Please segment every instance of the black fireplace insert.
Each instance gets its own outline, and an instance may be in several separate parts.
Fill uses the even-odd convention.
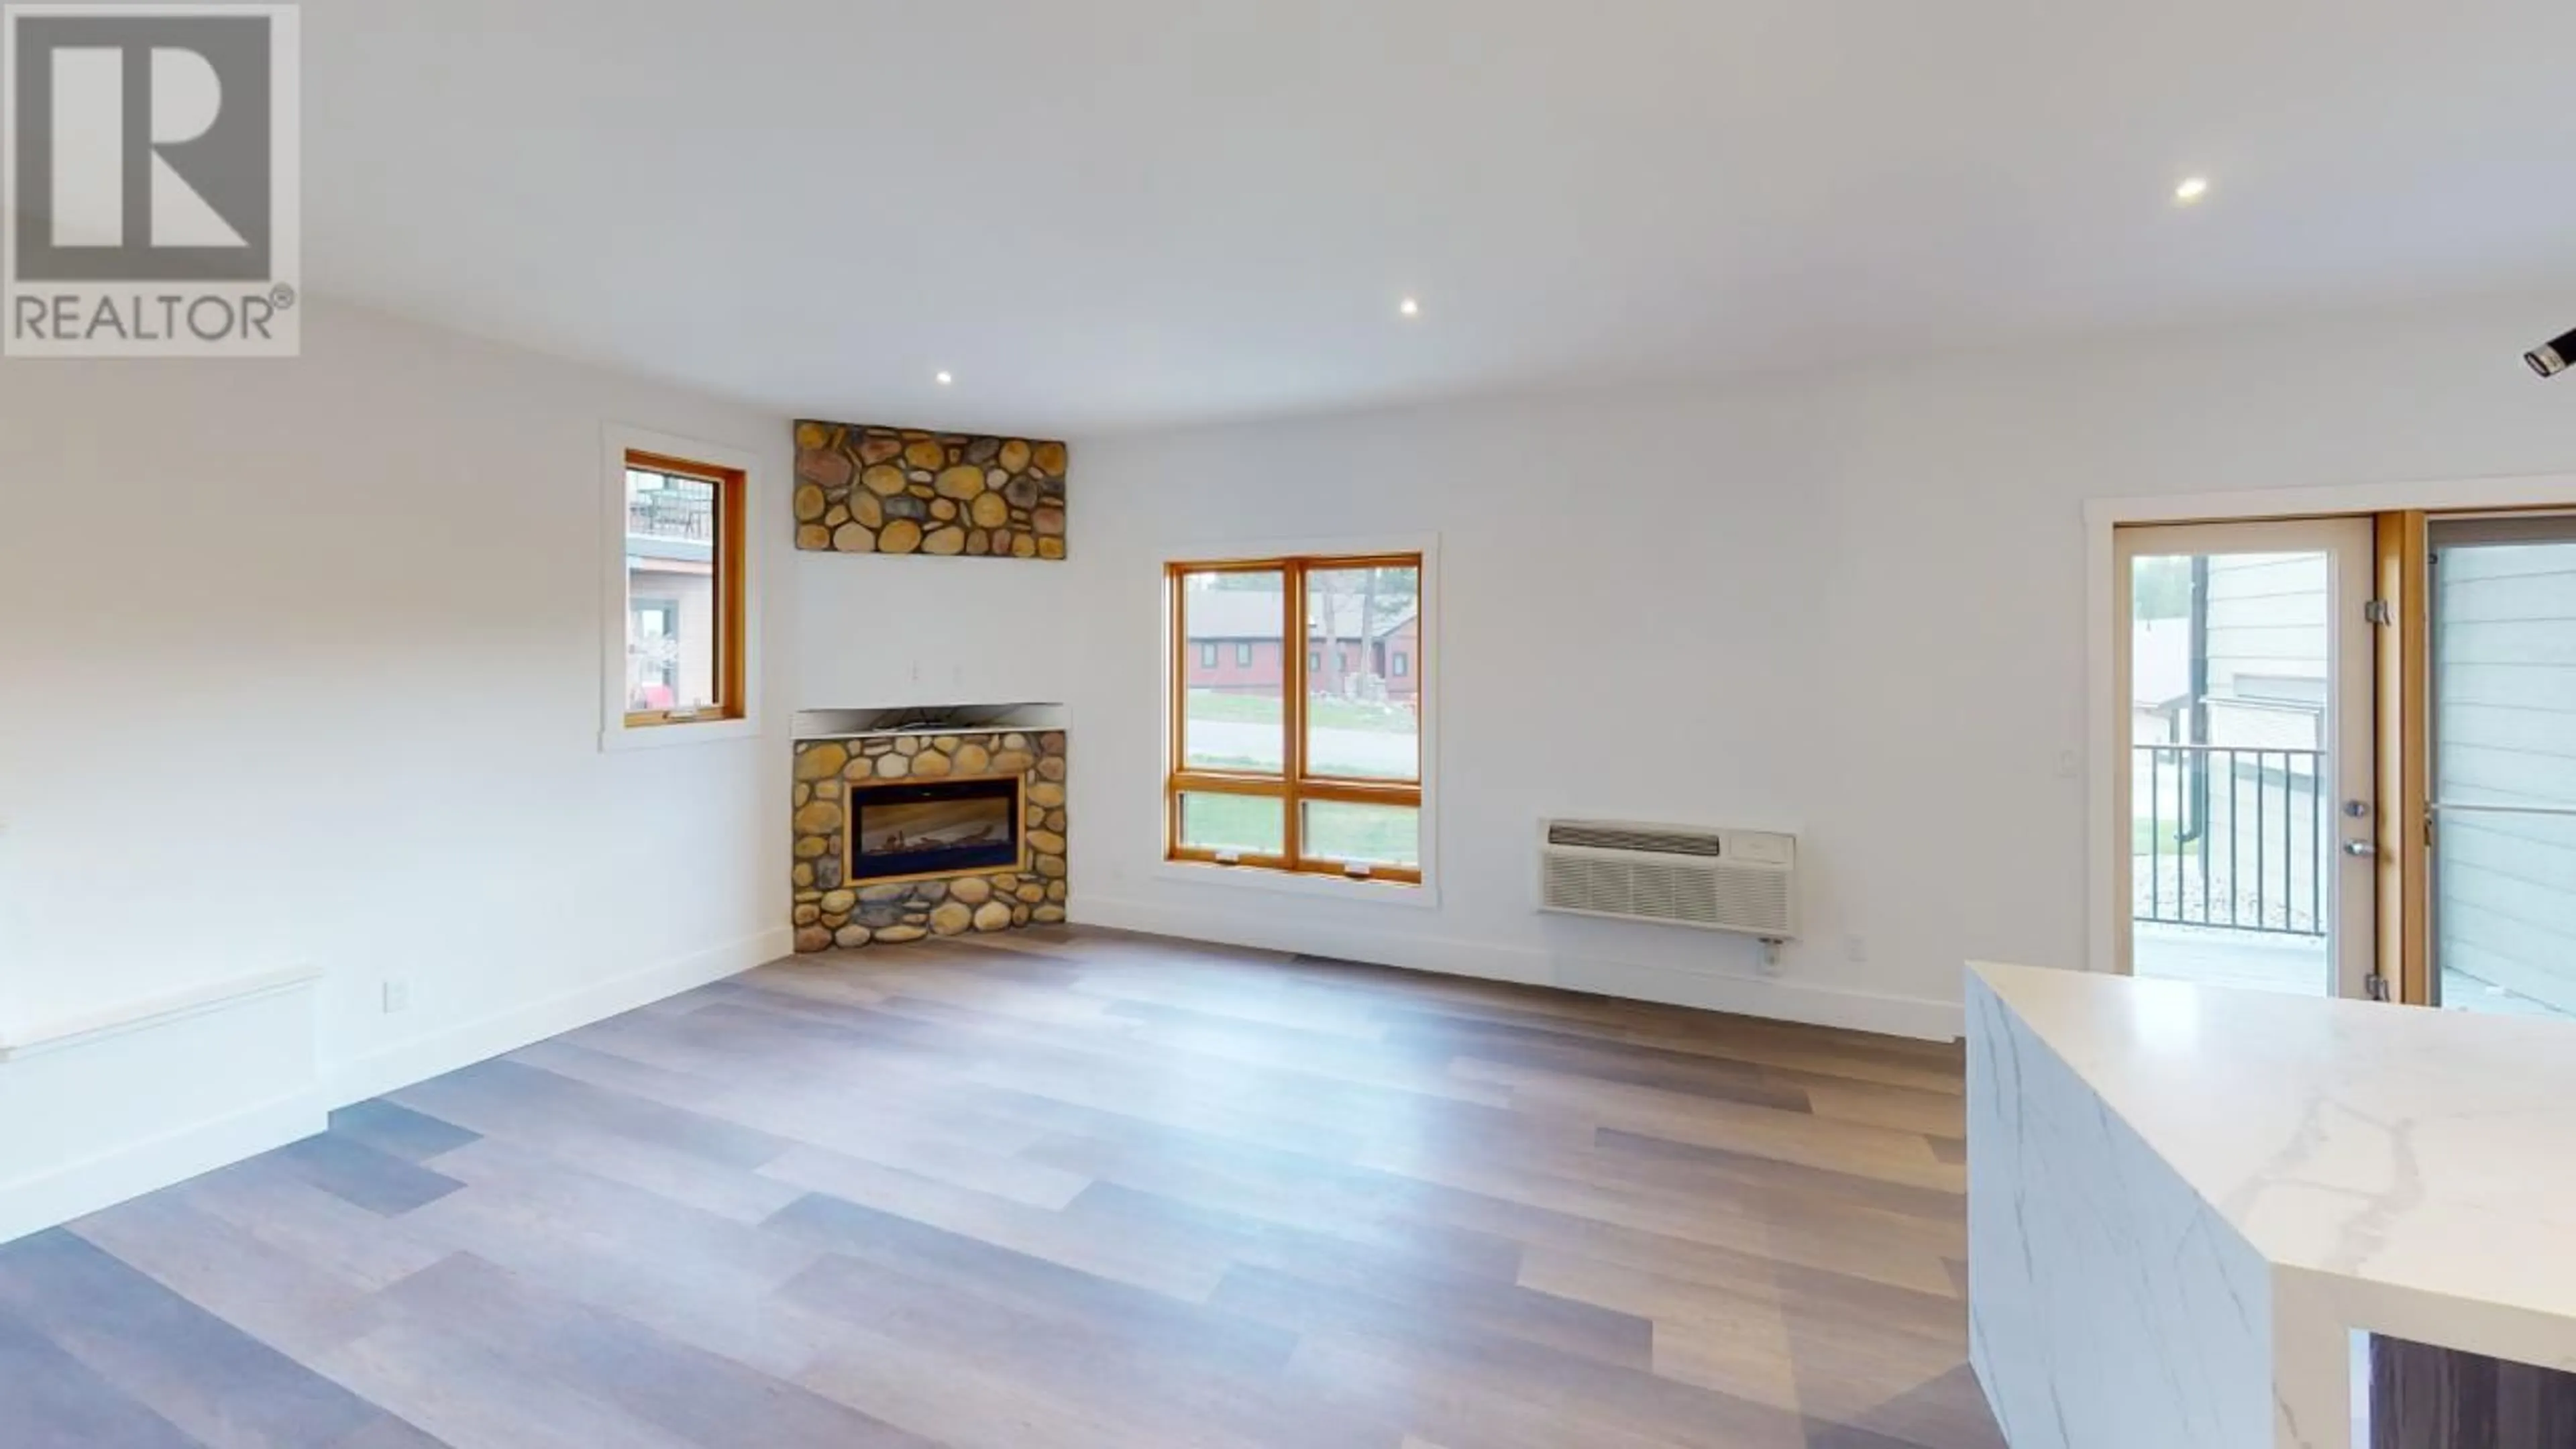
[[[893,783],[853,787],[846,875],[860,882],[1018,868],[1022,863],[1022,781],[1016,777]]]

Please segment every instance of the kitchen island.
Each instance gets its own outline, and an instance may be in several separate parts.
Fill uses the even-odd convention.
[[[2012,1449],[2450,1449],[2484,1433],[2480,1449],[2571,1443],[2552,1405],[2575,1400],[2576,1371],[2576,1025],[2276,995],[2025,967],[1974,965],[1967,976],[1971,1357]],[[2501,1371],[2504,1428],[2459,1429],[2489,1412]]]

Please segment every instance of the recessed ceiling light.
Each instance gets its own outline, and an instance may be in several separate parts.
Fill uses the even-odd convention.
[[[1416,298],[1406,297],[1399,303],[1399,311],[1401,315],[1410,318],[1420,316],[1421,306]]]
[[[2183,205],[2190,205],[2199,201],[2207,194],[2210,184],[2206,177],[2194,176],[2183,179],[2175,188],[2174,195],[2176,202]]]
[[[935,374],[935,381],[942,386],[952,385],[954,381],[953,374],[943,369]]]

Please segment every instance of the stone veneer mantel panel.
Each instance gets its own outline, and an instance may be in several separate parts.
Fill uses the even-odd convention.
[[[1061,560],[1066,556],[1068,448],[1063,442],[922,431],[806,420],[795,425],[797,485],[793,500],[797,548],[808,551]]]
[[[1067,918],[1066,738],[1062,731],[969,731],[948,734],[897,733],[799,742],[795,748],[793,857],[795,948],[800,954],[1059,923]],[[1022,778],[1027,869],[988,870],[933,880],[861,884],[843,880],[844,843],[852,791],[872,783],[1014,776]]]

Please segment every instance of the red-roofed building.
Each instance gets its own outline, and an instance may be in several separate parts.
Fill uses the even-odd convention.
[[[1419,612],[1411,601],[1380,606],[1381,616],[1367,620],[1364,648],[1361,600],[1342,597],[1327,618],[1319,609],[1309,619],[1307,651],[1310,688],[1316,693],[1372,698],[1380,696],[1370,677],[1383,682],[1383,699],[1408,706],[1419,697]],[[1277,694],[1284,678],[1281,600],[1276,593],[1203,589],[1190,594],[1185,607],[1187,687],[1228,693]]]

